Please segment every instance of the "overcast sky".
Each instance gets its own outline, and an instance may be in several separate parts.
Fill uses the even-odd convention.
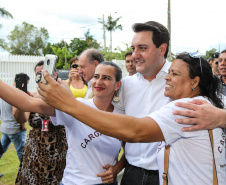
[[[0,38],[7,39],[7,35],[14,29],[15,25],[20,25],[24,21],[37,27],[44,27],[48,30],[50,38],[48,42],[55,43],[63,39],[68,42],[76,37],[80,38],[84,37],[84,33],[89,29],[91,34],[103,45],[103,34],[102,25],[98,23],[98,19],[104,14],[106,20],[108,15],[112,14],[114,18],[122,16],[119,23],[123,26],[123,31],[119,30],[113,33],[113,48],[119,46],[123,48],[125,42],[130,44],[134,34],[131,28],[133,23],[150,21],[151,20],[160,22],[167,27],[167,6],[168,0],[144,0],[140,1],[136,0],[65,0],[40,0],[36,1],[30,0],[0,0],[0,7],[3,7],[13,15],[14,19],[0,18],[0,23],[4,26],[0,30]],[[226,0],[171,0],[171,32],[172,52],[177,53],[185,51],[194,51],[198,50],[204,53],[207,50],[214,48],[222,50],[226,48]],[[109,32],[106,32],[107,45],[109,46]]]

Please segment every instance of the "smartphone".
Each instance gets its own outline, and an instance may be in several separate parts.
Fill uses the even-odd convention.
[[[27,92],[27,86],[28,78],[27,74],[21,73],[20,74],[16,74],[15,80],[16,84],[16,88],[17,88],[25,92],[26,94]]]
[[[54,76],[55,71],[56,73],[56,69],[57,59],[58,59],[56,55],[49,54],[48,53],[45,57],[44,63],[43,70],[46,70],[53,78]],[[36,83],[40,83],[41,82],[46,84],[47,83],[43,76],[41,72],[37,74],[36,77]]]

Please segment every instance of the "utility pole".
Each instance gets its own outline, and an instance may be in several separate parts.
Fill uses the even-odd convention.
[[[103,21],[102,19],[103,27],[103,34],[104,44],[104,48],[106,48],[106,40],[105,31],[105,27],[104,23],[105,25],[104,17],[104,13],[102,17]]]
[[[65,69],[67,69],[67,63],[66,50],[66,41],[64,41],[65,47]]]
[[[171,5],[170,0],[168,0],[168,17],[167,26],[169,33],[170,37],[169,46],[168,56],[170,63],[171,61],[171,39],[172,41],[171,34]]]

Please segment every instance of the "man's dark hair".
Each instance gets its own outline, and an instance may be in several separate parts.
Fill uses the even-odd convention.
[[[88,49],[82,52],[83,53],[81,54],[86,53],[86,57],[88,58],[90,63],[92,63],[96,60],[97,60],[99,64],[104,61],[104,58],[101,52],[98,50],[94,48],[90,48],[92,49]]]
[[[35,71],[37,66],[41,66],[44,65],[44,61],[42,60],[40,61],[35,65],[34,70]]]
[[[220,52],[222,53],[220,54],[225,53],[226,53],[226,49]]]
[[[131,51],[133,50],[129,51],[125,54],[125,60],[128,55],[132,55],[133,52]]]
[[[132,28],[135,33],[145,31],[151,31],[153,32],[153,36],[152,40],[155,46],[158,48],[162,45],[160,44],[166,43],[167,45],[166,51],[164,55],[164,59],[165,58],[167,57],[169,45],[170,37],[169,33],[166,27],[159,23],[154,21],[147,21],[149,22],[141,23],[135,23],[132,27]]]

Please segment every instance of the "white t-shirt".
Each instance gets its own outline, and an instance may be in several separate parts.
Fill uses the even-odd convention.
[[[122,83],[119,94],[120,96],[120,101],[114,104],[116,106],[124,110],[126,115],[134,116],[139,118],[144,117],[155,111],[160,109],[163,106],[169,102],[169,98],[165,97],[164,94],[166,82],[164,78],[168,74],[168,70],[171,64],[167,60],[163,67],[157,75],[155,79],[150,82],[143,77],[140,73],[137,73],[132,76],[130,76],[123,78]],[[127,160],[129,164],[149,170],[158,170],[157,161],[157,150],[159,143],[155,142],[156,143],[126,143],[125,150],[125,155]]]
[[[68,149],[66,159],[66,168],[65,168],[62,181],[64,185],[90,185],[102,183],[101,178],[96,175],[105,171],[102,167],[107,164],[114,165],[116,161],[119,151],[121,147],[121,142],[117,139],[104,135],[88,126],[79,121],[73,117],[63,112],[56,110],[56,117],[51,118],[51,119],[55,125],[64,125],[66,129],[66,136],[68,145]],[[93,99],[88,99],[76,98],[80,101],[92,107],[98,109],[93,102]],[[113,112],[116,113],[121,113],[115,108]]]
[[[175,102],[186,102],[190,101],[195,98],[185,98],[178,100],[174,101],[166,105],[159,110],[149,115],[159,126],[164,136],[166,145],[170,145],[169,168],[169,185],[176,185],[180,184],[187,185],[195,184],[200,185],[204,184],[207,185],[211,185],[213,180],[213,157],[210,139],[209,135],[207,130],[203,130],[191,132],[182,132],[181,129],[183,127],[188,127],[191,125],[185,125],[176,123],[174,119],[183,118],[185,117],[173,115],[172,111],[180,108],[175,106]],[[213,129],[214,143],[214,153],[217,171],[219,185],[225,185],[226,179],[226,170],[225,147],[225,135],[222,128]],[[159,157],[158,157],[160,177],[161,177],[163,171],[164,165],[164,151],[160,145],[158,152]],[[200,96],[195,99],[205,99]]]

